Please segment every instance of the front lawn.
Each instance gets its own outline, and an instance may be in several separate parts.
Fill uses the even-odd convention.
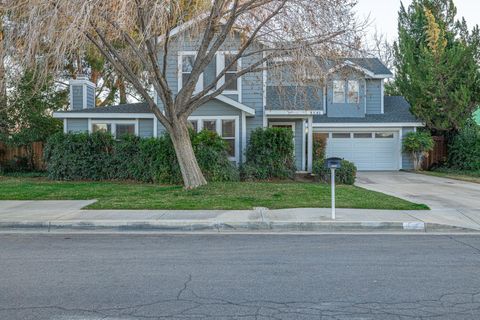
[[[469,182],[480,183],[480,170],[476,171],[471,171],[457,170],[445,168],[439,168],[432,171],[422,171],[421,173],[434,176],[447,178],[465,181]]]
[[[227,210],[238,209],[250,209],[254,207],[265,207],[273,209],[284,208],[311,207],[330,207],[330,185],[320,184],[292,182],[247,182],[211,183],[204,187],[189,191],[185,191],[179,186],[165,186],[161,185],[114,182],[67,182],[51,181],[44,178],[0,177],[0,200],[82,200],[95,199],[99,200],[87,209],[223,209]],[[342,208],[351,208],[409,210],[416,210],[429,209],[425,205],[412,203],[395,197],[353,186],[337,186],[337,207]]]

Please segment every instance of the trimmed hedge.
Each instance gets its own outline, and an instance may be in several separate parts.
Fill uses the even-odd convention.
[[[336,182],[340,184],[353,185],[355,182],[357,169],[354,164],[346,160],[341,160],[341,168],[336,169]],[[317,159],[313,164],[313,172],[316,176],[316,179],[326,183],[330,183],[331,179],[331,170],[326,166],[325,159]]]
[[[449,145],[448,162],[449,167],[462,170],[480,170],[480,126],[472,121],[463,128],[458,134],[453,137],[452,141]]]
[[[48,177],[57,180],[134,180],[138,181],[174,184],[182,184],[182,178],[171,139],[166,135],[156,138],[141,138],[134,136],[125,136],[119,140],[115,140],[110,134],[97,132],[92,134],[83,133],[77,134],[70,134],[58,133],[49,138],[43,154],[47,164]],[[208,181],[235,181],[239,179],[239,172],[233,163],[228,160],[227,145],[216,133],[204,131],[198,133],[191,132],[192,143],[199,165]]]
[[[293,134],[291,129],[283,128],[258,128],[252,131],[246,154],[247,162],[241,167],[241,175],[244,180],[265,180],[275,178],[293,178],[296,169],[295,166],[294,153]]]

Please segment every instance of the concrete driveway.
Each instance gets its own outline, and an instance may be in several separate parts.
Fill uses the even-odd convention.
[[[480,184],[430,176],[426,175],[403,172],[359,172],[356,184],[361,187],[402,198],[417,203],[423,203],[429,206],[435,214],[443,214],[448,218],[460,218],[480,224]]]

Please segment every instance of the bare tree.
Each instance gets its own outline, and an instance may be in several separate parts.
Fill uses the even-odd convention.
[[[280,66],[286,61],[299,75],[304,75],[307,69],[317,68],[316,79],[322,79],[321,74],[324,70],[316,61],[335,59],[358,47],[358,30],[364,25],[357,21],[352,9],[355,4],[353,0],[111,0],[3,0],[4,8],[15,24],[7,36],[13,45],[9,48],[20,64],[31,67],[36,66],[39,71],[63,70],[66,57],[93,44],[124,79],[136,90],[171,136],[179,163],[185,188],[194,188],[207,183],[198,165],[189,139],[187,118],[197,108],[216,97],[236,79],[249,73],[260,74],[267,67]],[[196,56],[189,77],[178,92],[174,91],[166,73],[171,67],[172,47],[187,41],[193,43]],[[223,50],[234,36],[240,39],[233,56],[212,82],[204,86],[203,90],[196,92],[196,85],[203,72],[219,51]],[[240,58],[250,63],[243,63],[238,72],[224,81],[227,70],[232,68]],[[146,79],[148,84],[158,93],[159,105],[154,100],[149,89],[141,79]]]
[[[376,29],[371,40],[366,42],[366,49],[367,54],[375,57],[381,60],[384,65],[391,70],[395,69],[394,68],[394,56],[393,43],[389,41],[386,35],[379,32]]]

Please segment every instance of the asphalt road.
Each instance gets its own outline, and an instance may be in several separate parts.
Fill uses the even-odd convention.
[[[0,239],[0,319],[108,320],[145,319],[459,319],[480,319],[480,236],[413,235],[177,235],[28,235],[1,234]]]

